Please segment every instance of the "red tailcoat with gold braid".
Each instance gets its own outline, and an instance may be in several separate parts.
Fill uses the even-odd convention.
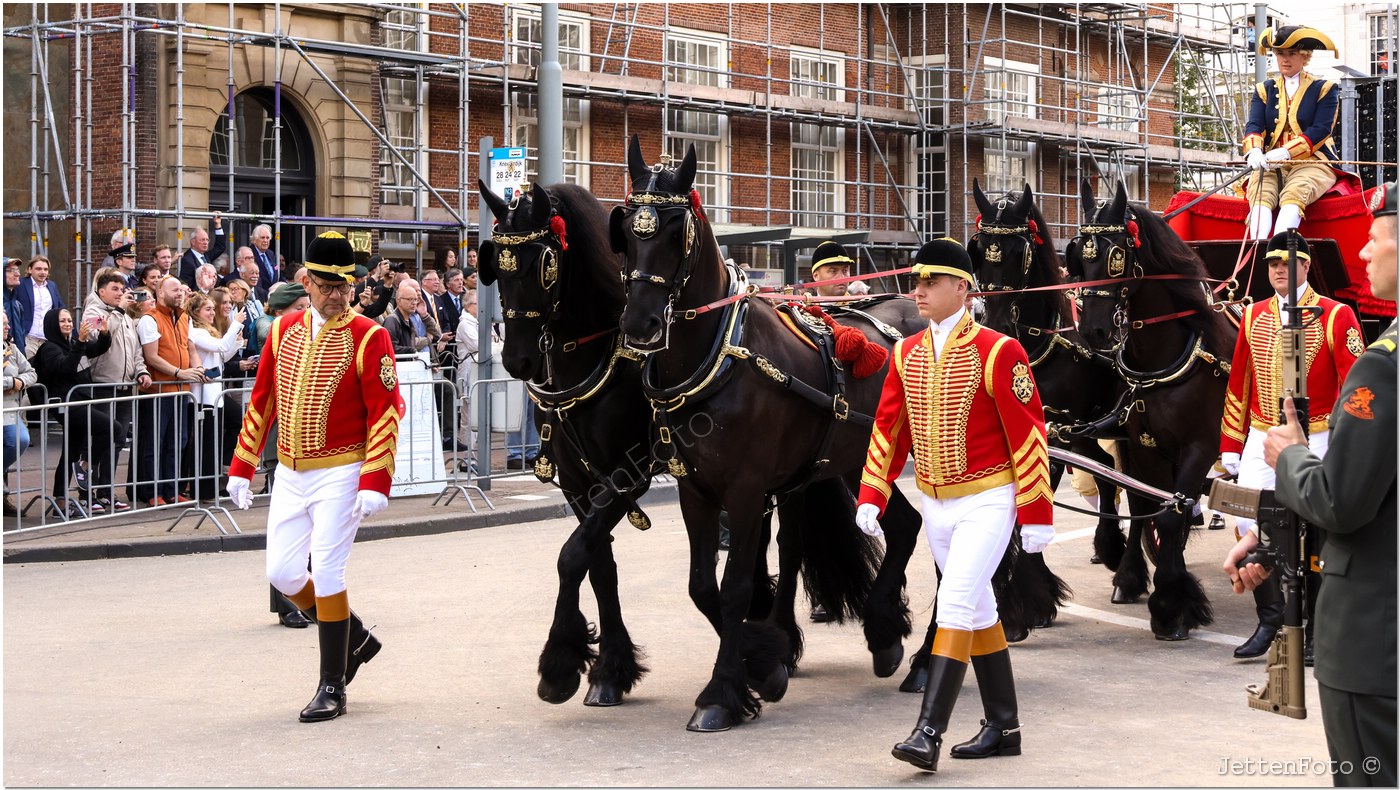
[[[963,315],[935,362],[929,329],[898,342],[875,419],[858,502],[877,505],[883,513],[893,485],[912,449],[920,491],[934,498],[961,497],[1014,482],[1020,523],[1052,525],[1052,500],[1043,409],[1024,349],[1016,340],[977,324],[969,315]]]
[[[359,488],[390,494],[399,421],[405,407],[399,392],[392,345],[387,332],[372,320],[349,311],[328,320],[312,340],[310,309],[276,318],[265,347],[230,468],[230,476],[252,477],[272,422],[278,420],[277,451],[280,464],[297,470],[327,468],[362,461]]]
[[[1221,430],[1221,452],[1242,453],[1250,426],[1265,431],[1279,423],[1279,404],[1283,375],[1283,355],[1279,301],[1276,297],[1251,305],[1245,313],[1234,352]],[[1365,347],[1357,317],[1349,306],[1319,295],[1308,286],[1299,303],[1304,306],[1321,306],[1322,316],[1305,329],[1305,357],[1310,432],[1323,431],[1335,404],[1341,383]]]

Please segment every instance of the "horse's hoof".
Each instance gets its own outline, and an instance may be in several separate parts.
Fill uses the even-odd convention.
[[[591,683],[584,698],[584,705],[594,707],[609,707],[623,704],[623,693],[615,686],[608,684]]]
[[[750,683],[750,687],[764,702],[778,702],[784,697],[787,690],[789,677],[787,667],[780,663],[765,679],[758,683]]]
[[[685,728],[690,732],[720,732],[729,730],[735,724],[733,714],[725,708],[718,706],[698,707]]]
[[[1115,585],[1111,597],[1111,603],[1116,604],[1134,604],[1139,601],[1140,595],[1129,595],[1121,588]]]
[[[573,675],[565,681],[563,686],[554,686],[542,678],[537,686],[537,694],[542,700],[552,704],[561,704],[572,698],[576,693],[581,683],[579,675]]]
[[[1103,564],[1103,560],[1096,551],[1090,558],[1090,563],[1093,564],[1099,565]]]
[[[1189,629],[1185,627],[1181,621],[1177,620],[1171,628],[1159,628],[1156,622],[1151,623],[1155,638],[1159,641],[1184,641],[1189,639]]]
[[[886,678],[893,675],[901,665],[904,654],[902,642],[897,641],[892,646],[877,650],[872,652],[872,662],[874,674],[880,678]]]
[[[1054,616],[1045,616],[1035,621],[1031,626],[1034,629],[1043,629],[1051,627],[1055,620]]]
[[[1010,626],[1003,622],[1003,629],[1006,641],[1009,643],[1017,643],[1023,641],[1028,638],[1030,632],[1029,628],[1022,627]]]
[[[926,690],[928,679],[928,670],[926,665],[922,666],[912,666],[907,676],[900,686],[899,691],[907,693],[917,693],[922,694]]]

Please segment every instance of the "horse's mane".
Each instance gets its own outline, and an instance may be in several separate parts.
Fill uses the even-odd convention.
[[[1064,281],[1060,272],[1061,260],[1055,245],[1055,239],[1050,235],[1048,226],[1037,203],[1032,202],[1028,218],[1034,222],[1043,243],[1038,245],[1032,263],[1032,271],[1039,276],[1028,277],[1028,282],[1042,281],[1047,284],[1058,284]]]
[[[576,296],[620,308],[625,302],[625,293],[620,275],[624,265],[622,256],[612,252],[608,231],[609,219],[607,212],[592,193],[582,187],[571,184],[557,184],[547,188],[558,212],[565,222],[569,249],[565,254],[570,278],[574,283],[570,290],[580,288],[580,294],[569,294],[571,302]]]
[[[1137,252],[1145,274],[1185,274],[1189,279],[1156,281],[1156,286],[1165,290],[1173,304],[1182,309],[1193,309],[1197,311],[1184,320],[1205,336],[1214,350],[1227,354],[1231,352],[1234,343],[1227,337],[1226,323],[1216,312],[1208,296],[1209,286],[1209,274],[1199,256],[1163,220],[1144,205],[1135,203],[1131,206],[1138,225],[1142,246]]]

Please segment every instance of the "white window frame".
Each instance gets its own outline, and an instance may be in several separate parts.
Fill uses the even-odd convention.
[[[590,101],[575,97],[564,97],[563,120],[565,144],[563,174],[566,182],[588,187],[590,183],[591,140],[590,127]],[[588,71],[590,67],[591,18],[583,14],[561,11],[559,17],[561,32],[559,51],[561,67],[579,71]],[[536,109],[526,99],[536,95],[534,88],[526,86],[513,90],[511,104],[511,139],[514,145],[525,147],[536,177],[538,173],[538,117]],[[513,8],[511,24],[511,57],[513,63],[531,65],[538,59],[539,42],[522,39],[519,26],[523,23],[538,29],[542,27],[542,15],[538,10]],[[578,29],[578,43],[574,46],[567,45],[563,30],[567,26]],[[571,135],[575,138],[572,152],[568,143]]]
[[[385,136],[414,166],[420,173],[426,174],[430,164],[424,124],[428,113],[427,81],[423,79],[415,91],[415,80],[385,76],[381,81]],[[387,10],[381,24],[384,46],[407,51],[427,51],[427,37],[425,30],[426,16],[420,12],[422,3],[394,3],[402,10]],[[380,167],[381,205],[412,207],[427,205],[428,192],[408,171],[401,161],[381,146]],[[380,236],[382,245],[414,245],[418,240],[418,233],[404,231],[383,231]],[[412,127],[412,137],[395,133],[396,127],[390,116],[391,112]],[[396,101],[392,101],[389,95],[391,84],[404,86]]]
[[[1096,89],[1097,127],[1104,129],[1111,129],[1136,133],[1140,130],[1141,119],[1144,115],[1142,100],[1134,89],[1122,86],[1102,85]]]
[[[906,204],[916,212],[916,221],[923,221],[924,227],[915,229],[923,236],[937,232],[947,234],[951,232],[949,212],[948,177],[949,170],[946,132],[932,139],[930,145],[925,145],[918,131],[909,136],[910,155],[906,169],[906,183],[911,185],[905,196]],[[925,106],[937,105],[937,117],[923,117],[926,126],[946,126],[949,107],[948,97],[949,75],[946,56],[942,54],[907,59],[902,63],[910,83],[918,95],[911,98],[909,109],[918,113]],[[932,168],[943,175],[942,210],[920,204],[920,197],[932,188],[924,182],[921,164],[925,157],[941,157],[941,168]],[[928,101],[929,93],[923,75],[932,70],[942,77],[938,92],[942,99],[936,102]]]
[[[1371,76],[1393,75],[1400,72],[1400,64],[1396,64],[1397,54],[1395,43],[1396,33],[1394,27],[1398,23],[1395,8],[1383,12],[1367,14],[1368,67]],[[1385,71],[1380,69],[1380,58],[1383,54],[1388,61]]]
[[[698,162],[696,185],[712,221],[728,222],[730,185],[729,171],[730,149],[728,117],[724,114],[674,109],[667,109],[665,119],[667,152],[675,163],[679,163],[690,143],[696,143]],[[663,81],[729,88],[729,41],[724,37],[703,31],[670,27],[664,34],[663,49]],[[671,46],[676,43],[689,44],[714,49],[715,69],[673,60]],[[681,128],[689,112],[715,118],[715,132]],[[699,152],[702,146],[713,145],[715,154],[713,163],[707,163]]]
[[[806,123],[791,123],[790,128],[790,204],[792,225],[829,228],[845,228],[845,128]],[[836,102],[845,101],[845,65],[842,53],[792,46],[789,57],[789,79],[791,96]],[[823,68],[829,67],[834,82],[800,81],[796,74],[799,60]],[[814,177],[798,177],[799,153],[818,158],[831,157],[829,170],[825,168]],[[825,211],[806,208],[813,202],[830,204],[830,209]],[[818,138],[812,142],[798,139],[813,134]],[[799,202],[805,207],[799,210]]]
[[[1039,70],[1035,64],[991,57],[984,57],[984,95],[985,118],[999,125],[1003,125],[1007,117],[1037,118]],[[987,181],[985,187],[988,195],[1000,194],[1010,190],[1021,190],[1023,182],[1037,189],[1038,173],[1034,165],[1038,146],[1031,141],[1007,138],[1004,143],[1000,136],[985,138],[983,150],[983,171]],[[1011,83],[1024,79],[1024,90]]]

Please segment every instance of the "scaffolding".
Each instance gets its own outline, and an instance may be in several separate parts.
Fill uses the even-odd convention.
[[[986,188],[1030,182],[1061,244],[1078,221],[1078,182],[1128,183],[1132,196],[1160,208],[1175,189],[1208,187],[1236,169],[1248,85],[1253,82],[1252,4],[682,4],[569,4],[560,18],[582,32],[560,45],[573,54],[563,70],[564,100],[588,109],[565,172],[609,202],[623,197],[626,171],[618,140],[642,131],[647,153],[696,118],[717,127],[720,153],[701,166],[707,207],[742,262],[796,276],[795,252],[835,236],[861,249],[861,268],[888,268],[932,234],[968,237],[976,215],[970,197],[974,177]],[[206,221],[216,204],[234,222],[273,224],[277,240],[309,226],[377,231],[380,248],[426,265],[426,250],[444,240],[462,250],[477,234],[478,138],[490,134],[499,146],[527,145],[538,54],[538,3],[311,5],[307,4],[88,4],[5,4],[6,70],[29,65],[28,150],[8,145],[7,164],[29,157],[29,193],[6,183],[7,253],[17,252],[16,233],[29,234],[30,251],[69,265],[74,290],[103,255],[112,224],[181,249],[186,223]],[[286,119],[292,79],[319,86],[321,104],[298,107],[306,124],[325,125],[344,149],[335,171],[315,174],[333,192],[312,211],[286,211],[285,148],[299,145]],[[254,144],[270,172],[270,203],[239,208],[240,156]],[[264,137],[242,141],[237,101],[254,84],[270,96]],[[206,162],[185,156],[220,127],[193,97],[220,93],[226,120]],[[102,143],[114,105],[120,144]],[[213,169],[216,145],[226,146],[227,168]],[[325,211],[332,201],[358,210]],[[798,44],[793,17],[804,24]]]

